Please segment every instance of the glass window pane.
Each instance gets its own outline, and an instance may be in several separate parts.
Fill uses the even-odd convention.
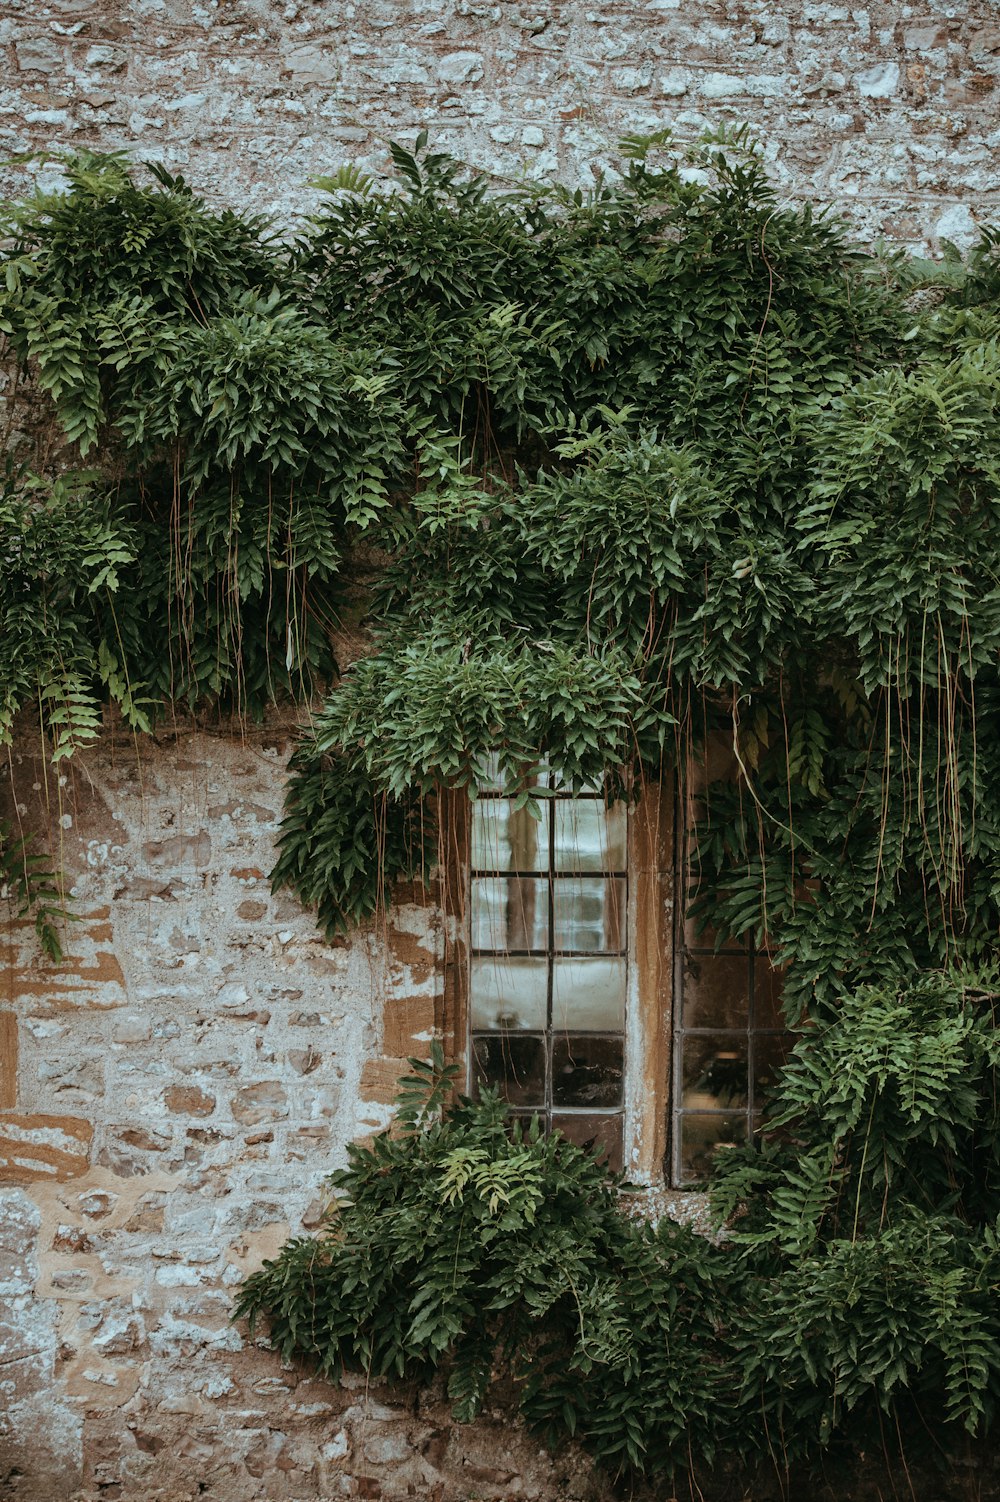
[[[784,976],[782,971],[773,968],[767,955],[756,958],[754,963],[755,987],[754,1024],[756,1028],[784,1030],[785,1021],[781,1006],[781,994]]]
[[[683,1112],[678,1119],[679,1142],[676,1156],[679,1181],[701,1180],[709,1176],[716,1155],[731,1146],[745,1141],[747,1124],[745,1115],[719,1113],[700,1114]]]
[[[787,1033],[754,1034],[755,1107],[759,1107],[764,1104],[767,1092],[772,1089],[777,1080],[777,1075],[794,1042],[793,1036]]]
[[[620,1171],[622,1164],[622,1119],[620,1115],[562,1114],[553,1113],[552,1128],[559,1131],[569,1140],[579,1146],[595,1150],[613,1171]]]
[[[682,1069],[683,1107],[687,1110],[712,1110],[745,1107],[748,1099],[747,1035],[688,1035],[683,1038]]]
[[[565,1034],[554,1038],[552,1050],[552,1099],[554,1105],[604,1107],[621,1105],[622,1096],[623,1058],[623,1040],[621,1036],[604,1038]]]
[[[552,1027],[557,1030],[617,1031],[624,1027],[626,969],[624,958],[584,958],[580,959],[557,959],[553,961]]]
[[[626,807],[621,803],[607,806],[599,799],[560,799],[554,803],[554,867],[568,871],[623,871],[626,866]]]
[[[746,946],[736,941],[728,941],[724,946],[720,944],[720,933],[713,925],[705,922],[704,915],[693,916],[689,914],[685,919],[684,930],[684,944],[689,948],[712,951],[722,947],[731,952],[737,950],[747,953]],[[689,906],[694,900],[697,889],[692,888],[688,898]]]
[[[511,800],[503,798],[480,798],[472,805],[471,860],[473,870],[496,871],[518,870],[545,872],[548,868],[548,837],[550,810],[548,804],[539,805],[540,818],[535,818],[527,808],[515,810]]]
[[[554,937],[552,946],[557,950],[612,951],[624,948],[626,905],[626,882],[622,879],[597,877],[553,878]]]
[[[474,1078],[476,1083],[500,1089],[501,1097],[512,1104],[544,1106],[545,1096],[545,1045],[542,1036],[504,1033],[478,1036],[473,1037]]]
[[[472,882],[472,916],[471,941],[473,949],[516,950],[545,950],[548,942],[548,883],[542,878],[509,876],[493,878],[474,878]]]
[[[685,1028],[718,1028],[747,1027],[749,1018],[749,955],[701,955],[686,953],[683,965],[683,1024]]]
[[[548,966],[545,958],[474,958],[471,965],[470,1002],[472,1028],[494,1030],[545,1029],[547,1019]]]

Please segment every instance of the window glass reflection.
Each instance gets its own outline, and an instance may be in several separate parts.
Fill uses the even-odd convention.
[[[548,1021],[548,968],[545,958],[474,958],[471,964],[470,989],[470,1009],[472,1026],[476,1029],[503,1030],[545,1029]]]
[[[554,1038],[552,1050],[552,1092],[554,1106],[608,1107],[621,1105],[623,1078],[623,1037],[593,1037],[568,1034]]]
[[[673,1004],[675,1089],[673,1102],[672,1169],[674,1182],[683,1183],[706,1178],[719,1151],[757,1130],[767,1091],[789,1043],[780,1003],[782,976],[750,935],[736,940],[691,917],[691,908],[703,891],[694,823],[708,815],[715,783],[737,783],[740,767],[726,738],[710,738],[686,772],[679,807],[676,877],[677,890],[686,894],[687,906],[676,926],[677,957]]]
[[[471,860],[473,870],[498,872],[512,870],[545,872],[548,868],[550,806],[544,802],[537,806],[535,817],[528,808],[514,809],[512,800],[504,798],[480,798],[472,805]]]
[[[474,949],[507,951],[530,950],[546,951],[548,939],[548,882],[542,878],[511,876],[494,878],[476,877],[472,883],[472,943]]]
[[[608,809],[601,799],[557,795],[540,804],[541,818],[513,807],[514,800],[491,794],[474,802],[471,823],[470,1009],[473,1088],[493,1086],[519,1114],[537,1109],[546,1130],[562,1128],[574,1142],[594,1142],[614,1165],[621,1164],[626,955],[627,882],[625,875],[627,822],[624,806]]]
[[[773,968],[769,957],[764,955],[756,958],[754,965],[755,1026],[762,1030],[772,1029],[781,1031],[785,1030],[785,1021],[781,1002],[782,976],[781,972]]]
[[[559,951],[587,951],[602,952],[620,950],[623,946],[625,928],[626,884],[624,879],[599,877],[555,877],[552,882],[554,927],[553,948]]]
[[[794,1040],[789,1033],[757,1034],[754,1040],[754,1070],[756,1091],[759,1103],[776,1084],[779,1072],[787,1057]]]
[[[625,807],[620,803],[608,806],[598,799],[564,799],[554,802],[553,859],[555,870],[578,871],[621,871],[625,870],[627,824]]]
[[[747,1025],[750,975],[748,952],[736,954],[705,955],[688,953],[684,955],[682,980],[683,988],[684,1027],[689,1028],[723,1028]]]
[[[624,1025],[626,982],[625,958],[591,958],[571,959],[557,958],[552,961],[552,1003],[551,1026],[558,1031],[574,1029],[593,1031],[620,1031]]]
[[[552,1128],[577,1145],[594,1152],[614,1171],[621,1172],[623,1155],[622,1144],[622,1115],[561,1113],[553,1112],[551,1119]]]
[[[716,1154],[747,1140],[747,1119],[745,1113],[706,1113],[684,1112],[681,1117],[681,1138],[679,1148],[679,1170],[681,1180],[700,1180],[709,1177]]]
[[[543,1097],[545,1088],[545,1041],[541,1035],[503,1033],[473,1036],[474,1084],[498,1088],[502,1098],[512,1104],[529,1104]]]
[[[684,1038],[682,1057],[682,1105],[685,1110],[713,1110],[721,1108],[745,1108],[748,1100],[747,1035],[694,1035]]]

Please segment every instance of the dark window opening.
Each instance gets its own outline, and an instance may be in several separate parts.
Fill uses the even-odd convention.
[[[718,942],[712,930],[698,931],[698,924],[684,912],[678,912],[674,941],[673,1064],[669,1178],[677,1186],[706,1180],[718,1154],[757,1135],[766,1094],[792,1042],[781,1011],[781,973],[773,968],[769,953],[747,941]],[[696,790],[680,800],[676,825],[677,891],[691,891],[694,830],[701,808]]]

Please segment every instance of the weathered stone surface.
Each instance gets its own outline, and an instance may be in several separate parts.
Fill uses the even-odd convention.
[[[18,152],[80,143],[161,158],[206,189],[212,201],[275,211],[281,223],[316,206],[317,192],[307,184],[349,157],[368,170],[386,168],[388,139],[410,140],[425,126],[437,146],[496,173],[592,183],[621,136],[671,125],[683,141],[707,125],[746,120],[767,143],[780,192],[848,207],[862,231],[908,242],[932,239],[934,219],[951,204],[965,204],[980,222],[995,217],[1000,194],[995,171],[1000,34],[993,0],[918,8],[877,0],[864,7],[765,1],[619,0],[604,6],[563,3],[472,5],[453,0],[382,5],[376,0],[295,0],[284,6],[236,0],[222,7],[183,0],[124,0],[112,19],[98,0],[60,0],[48,6],[8,0],[2,36],[11,66],[0,88],[0,135],[6,188],[20,187],[31,170],[13,161]],[[147,833],[148,864],[166,871],[207,868],[206,827],[191,821],[181,830]],[[270,788],[249,799],[238,786],[207,795],[207,818],[239,827],[275,809]]]
[[[17,1018],[13,1012],[0,1011],[0,1110],[16,1107],[17,1097],[18,1041]]]
[[[170,1113],[198,1117],[210,1116],[215,1109],[216,1097],[196,1086],[186,1086],[172,1085],[164,1093],[164,1103]]]
[[[6,1111],[0,1113],[0,1183],[21,1184],[40,1179],[56,1181],[77,1177],[86,1171],[93,1129],[89,1122],[76,1117],[35,1114],[25,1114]]]
[[[237,1092],[232,1103],[232,1114],[237,1121],[245,1125],[254,1125],[267,1121],[274,1121],[287,1117],[289,1113],[287,1093],[278,1081],[268,1081],[247,1086]]]

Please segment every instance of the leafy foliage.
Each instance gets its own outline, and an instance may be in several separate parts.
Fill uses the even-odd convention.
[[[594,1158],[558,1136],[544,1137],[536,1123],[512,1129],[497,1098],[442,1104],[454,1081],[437,1047],[430,1065],[415,1059],[400,1098],[401,1131],[381,1133],[369,1147],[350,1147],[350,1166],[330,1179],[338,1195],[320,1238],[294,1240],[240,1288],[236,1316],[268,1317],[272,1342],[287,1355],[306,1352],[331,1376],[348,1367],[376,1374],[425,1378],[444,1363],[457,1416],[470,1419],[480,1409],[498,1363],[514,1367],[526,1419],[551,1438],[573,1433],[610,1467],[670,1473],[694,1452],[711,1453],[732,1374],[719,1349],[713,1312],[725,1278],[713,1281],[720,1256],[689,1231],[667,1221],[657,1230],[621,1216],[612,1183]]]
[[[422,1381],[441,1371],[459,1418],[473,1418],[500,1372],[514,1376],[522,1414],[551,1444],[572,1435],[614,1474],[705,1474],[721,1457],[787,1470],[822,1453],[835,1461],[884,1445],[884,1433],[904,1436],[916,1462],[922,1430],[933,1426],[939,1459],[991,1425],[1000,1395],[1000,1323],[996,1302],[1000,1241],[996,1214],[1000,1135],[997,1107],[997,977],[930,974],[908,991],[862,990],[848,1000],[819,1038],[804,1034],[779,1086],[770,1139],[761,1152],[737,1148],[725,1155],[713,1186],[714,1209],[729,1231],[716,1245],[666,1219],[655,1229],[624,1214],[612,1180],[588,1154],[537,1126],[510,1123],[496,1097],[449,1099],[457,1071],[445,1067],[439,1046],[401,1082],[397,1127],[350,1151],[350,1167],[330,1178],[336,1195],[320,1237],[295,1239],[240,1288],[235,1317],[267,1318],[271,1342],[287,1357],[306,1354],[330,1377],[346,1369]]]
[[[938,262],[861,252],[834,218],[779,204],[747,133],[717,134],[683,153],[664,132],[623,143],[622,175],[587,192],[535,187],[499,193],[421,140],[394,148],[391,185],[345,168],[316,182],[324,203],[293,238],[253,216],[216,212],[161,167],[142,185],[120,157],[66,157],[66,190],[7,207],[0,315],[24,399],[51,412],[29,468],[9,468],[0,497],[0,744],[30,712],[57,762],[95,738],[108,700],[139,733],[171,704],[222,703],[256,715],[282,695],[310,703],[337,678],[334,635],[364,552],[381,575],[370,599],[371,647],[321,707],[295,755],[275,880],[314,905],[328,932],[372,915],[397,877],[420,877],[434,860],[433,795],[474,786],[488,758],[528,803],[543,755],[569,787],[597,783],[626,796],[644,777],[731,762],[700,794],[691,870],[696,908],[720,937],[752,934],[786,966],[785,1008],[805,1029],[772,1108],[773,1135],[760,1153],[729,1152],[713,1192],[730,1229],[727,1249],[625,1224],[597,1167],[566,1144],[507,1134],[496,1102],[442,1107],[448,1079],[415,1063],[401,1134],[354,1153],[328,1235],[292,1245],[243,1291],[243,1311],[269,1314],[282,1349],[310,1351],[330,1372],[343,1363],[421,1375],[445,1361],[460,1412],[475,1412],[497,1359],[514,1360],[526,1415],[551,1437],[573,1431],[612,1468],[668,1472],[717,1448],[795,1457],[927,1417],[983,1435],[995,1416],[998,1369],[995,958],[1000,912],[1000,584],[997,567],[998,232]],[[0,882],[53,948],[60,882],[6,826],[0,839]]]
[[[8,820],[0,819],[0,900],[4,900],[18,917],[32,916],[38,940],[44,952],[55,962],[62,958],[61,926],[74,916],[67,908],[63,885],[59,875],[51,869],[47,858],[34,847],[34,841],[30,834],[16,832]]]
[[[886,1417],[912,1433],[914,1414],[981,1433],[993,1422],[1000,1393],[1000,1327],[997,1316],[1000,1138],[997,1093],[1000,1035],[997,1030],[998,977],[995,971],[979,974],[927,973],[907,987],[882,983],[844,997],[828,1024],[804,1032],[783,1075],[771,1119],[772,1139],[759,1155],[741,1149],[726,1156],[712,1187],[718,1214],[735,1218],[729,1232],[755,1287],[733,1341],[744,1376],[744,1395],[793,1455],[847,1434],[855,1446],[876,1441]]]

